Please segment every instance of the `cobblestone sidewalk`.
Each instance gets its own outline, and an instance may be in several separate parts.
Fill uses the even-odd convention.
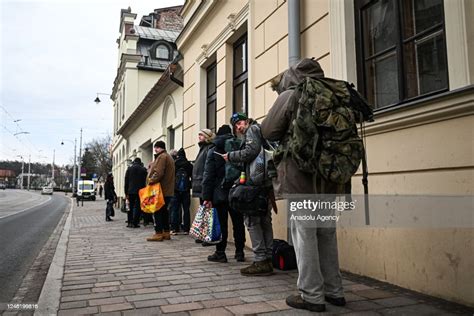
[[[74,207],[62,286],[59,315],[97,314],[110,315],[231,315],[236,314],[303,315],[312,313],[290,309],[285,303],[285,299],[289,294],[296,293],[296,272],[276,271],[275,275],[268,277],[242,277],[238,270],[248,264],[252,257],[251,251],[246,250],[247,263],[238,263],[233,258],[234,247],[231,243],[228,248],[229,264],[207,262],[207,256],[215,249],[198,245],[188,236],[172,236],[172,241],[156,242],[146,242],[145,238],[154,232],[151,226],[134,229],[125,227],[125,214],[117,210],[114,222],[105,222],[105,201],[85,202],[83,207]],[[327,305],[327,313],[354,315],[425,315],[472,314],[472,310],[461,306],[434,299],[375,281],[344,274],[344,285],[348,303],[344,308]]]

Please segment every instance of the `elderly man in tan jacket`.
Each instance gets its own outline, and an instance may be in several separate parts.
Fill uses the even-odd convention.
[[[155,234],[147,239],[147,241],[161,241],[170,239],[169,214],[169,210],[171,200],[174,195],[175,181],[175,167],[173,158],[166,152],[166,144],[162,141],[157,141],[154,146],[155,154],[155,159],[151,165],[148,175],[147,180],[149,184],[161,183],[161,185],[165,201],[165,205],[158,211],[153,214],[154,222]]]

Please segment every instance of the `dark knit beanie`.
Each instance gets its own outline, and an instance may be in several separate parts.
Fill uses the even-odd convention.
[[[166,149],[166,145],[164,141],[157,141],[154,146],[156,149],[157,147],[160,148],[167,150]]]
[[[218,129],[217,134],[218,135],[222,135],[231,134],[232,132],[231,127],[230,129],[229,125],[225,124],[223,125]]]

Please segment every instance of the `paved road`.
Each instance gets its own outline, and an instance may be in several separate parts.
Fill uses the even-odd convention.
[[[38,254],[56,227],[60,219],[64,213],[69,207],[69,199],[61,194],[55,194],[51,196],[42,196],[36,192],[32,192],[16,190],[5,190],[0,192],[0,296],[0,303],[9,303],[20,285],[24,276],[28,271]]]

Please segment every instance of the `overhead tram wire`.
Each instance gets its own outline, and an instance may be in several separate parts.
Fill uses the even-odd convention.
[[[16,137],[18,136],[13,134],[16,134],[9,131],[29,152],[36,152],[40,150],[33,144],[33,143],[28,136],[25,136],[25,139],[29,142],[31,146],[27,146],[27,144],[23,143],[20,138]],[[12,116],[4,106],[0,105],[0,106],[6,114],[10,117],[17,127],[20,133],[27,135],[29,134],[21,128],[21,127],[18,123],[20,120],[17,119]],[[6,129],[6,126],[3,127]],[[32,149],[33,147],[33,151]]]

